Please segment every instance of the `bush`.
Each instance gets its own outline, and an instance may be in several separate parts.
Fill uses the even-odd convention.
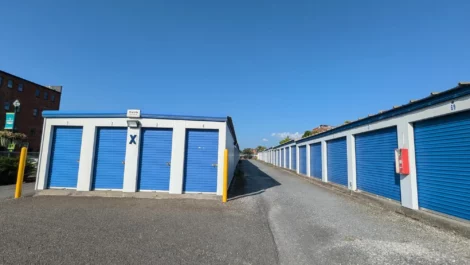
[[[14,184],[16,183],[18,167],[19,163],[19,158],[17,157],[0,157],[0,185],[5,185]],[[28,160],[25,166],[25,172],[24,176],[25,180],[29,175],[33,174],[35,170],[35,166]]]

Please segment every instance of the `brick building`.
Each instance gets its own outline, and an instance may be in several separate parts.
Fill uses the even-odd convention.
[[[43,110],[58,110],[60,105],[62,86],[53,86],[49,87],[43,86],[0,70],[0,125],[3,130],[5,123],[5,113],[16,111],[12,103],[17,99],[21,105],[16,115],[15,124],[15,130],[28,135],[29,146],[29,150],[34,152],[39,151],[42,133],[43,119],[41,114]]]

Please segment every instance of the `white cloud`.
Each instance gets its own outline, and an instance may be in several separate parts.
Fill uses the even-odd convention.
[[[300,139],[302,135],[298,132],[293,133],[287,132],[282,132],[280,133],[272,133],[271,136],[276,137],[280,139],[284,139],[285,138],[288,136],[290,138],[295,140]]]
[[[264,142],[268,142],[269,140],[265,138],[263,138],[262,141]]]

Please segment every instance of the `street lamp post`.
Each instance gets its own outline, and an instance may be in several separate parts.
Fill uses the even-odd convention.
[[[13,102],[15,117],[13,122],[13,126],[12,131],[15,132],[15,129],[16,117],[17,119],[16,115],[19,111],[20,105],[21,105],[18,99]]]

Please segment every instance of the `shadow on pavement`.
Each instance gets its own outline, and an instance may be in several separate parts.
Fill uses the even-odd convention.
[[[266,190],[273,187],[282,185],[281,184],[259,169],[258,167],[248,160],[241,160],[239,166],[244,174],[235,177],[233,185],[229,192],[229,196],[228,200],[234,200],[245,197],[250,196],[257,195],[262,193]]]

